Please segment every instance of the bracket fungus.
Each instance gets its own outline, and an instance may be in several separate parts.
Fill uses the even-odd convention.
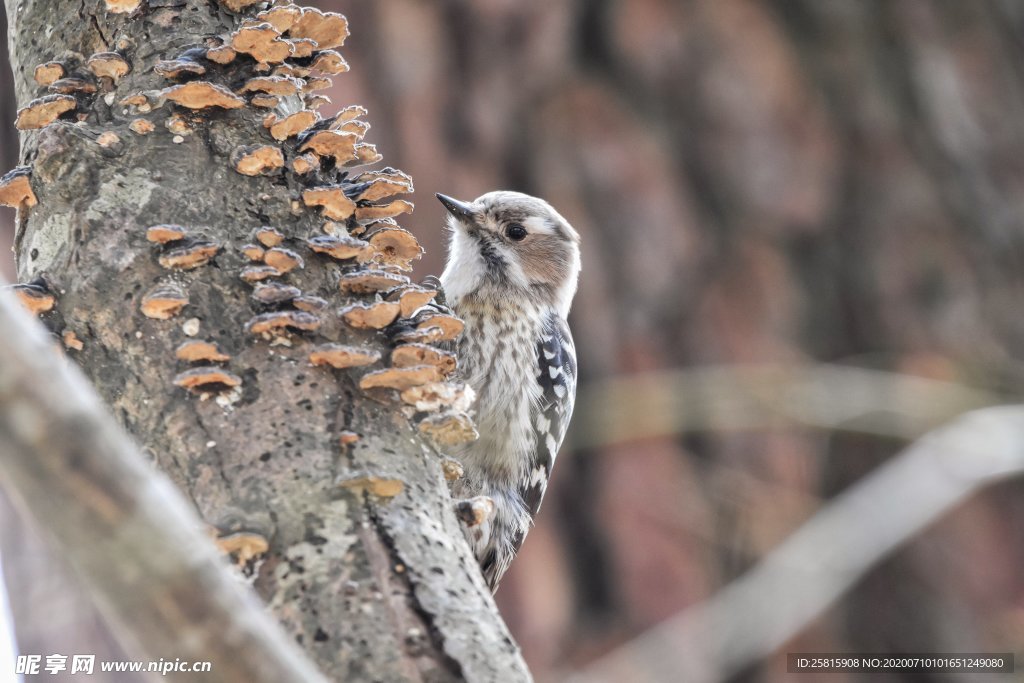
[[[311,135],[303,139],[299,152],[312,151],[322,157],[327,156],[335,159],[340,164],[357,159],[356,147],[359,137],[352,133],[329,129],[316,131]]]
[[[264,263],[279,270],[282,273],[286,273],[296,268],[304,268],[304,262],[301,256],[292,250],[280,247],[274,247],[267,251],[263,259]]]
[[[141,118],[134,119],[129,125],[129,128],[138,135],[147,135],[155,130],[155,125],[149,120]]]
[[[302,295],[301,290],[296,287],[277,282],[257,284],[252,294],[253,299],[262,304],[269,305],[273,305],[285,303],[293,300]]]
[[[65,347],[70,350],[79,351],[84,350],[84,343],[78,337],[74,330],[66,329],[62,333],[62,341]]]
[[[291,162],[291,170],[298,175],[304,175],[313,171],[319,168],[319,159],[314,153],[307,153],[295,157]]]
[[[381,498],[393,498],[400,494],[404,488],[404,484],[401,480],[392,478],[386,478],[375,476],[360,476],[342,480],[338,482],[338,486],[360,492],[366,492]]]
[[[207,50],[205,54],[206,58],[212,62],[222,65],[230,64],[236,58],[237,54],[236,50],[229,45],[223,45],[211,48]]]
[[[194,60],[180,57],[172,60],[160,60],[154,67],[154,71],[158,74],[169,79],[175,79],[187,76],[200,76],[205,74],[207,70],[204,65]]]
[[[387,293],[386,299],[390,301],[398,301],[400,305],[400,315],[404,318],[410,318],[420,309],[429,303],[436,297],[438,291],[413,284],[401,286]]]
[[[309,38],[316,42],[320,49],[328,49],[342,46],[349,33],[347,20],[343,15],[332,12],[323,12],[314,8],[306,7],[300,16],[290,28],[289,33],[292,38]]]
[[[250,283],[259,282],[274,277],[282,276],[282,273],[275,268],[265,265],[249,266],[243,269],[240,274],[241,279]]]
[[[176,386],[184,388],[197,393],[219,391],[238,386],[242,384],[242,379],[236,375],[219,367],[213,366],[201,366],[184,371],[175,376],[173,382]]]
[[[267,225],[258,229],[255,234],[256,239],[263,245],[269,248],[279,246],[284,240],[284,235],[276,229]]]
[[[255,107],[271,109],[278,107],[280,104],[280,99],[274,96],[261,93],[252,96],[250,103]]]
[[[56,303],[56,298],[42,286],[31,284],[16,284],[10,287],[16,297],[23,306],[33,314],[38,315],[48,312],[53,309]]]
[[[456,481],[464,476],[464,469],[461,463],[453,458],[446,457],[441,460],[441,467],[443,475],[446,481]]]
[[[425,330],[433,328],[440,328],[441,336],[438,341],[451,341],[457,338],[463,331],[465,327],[465,323],[459,318],[453,315],[437,312],[433,312],[417,319],[417,330]]]
[[[413,192],[414,188],[411,178],[400,172],[392,174],[366,173],[355,180],[359,181],[366,180],[366,186],[357,196],[357,200],[376,201],[398,194]]]
[[[350,326],[357,329],[383,329],[395,321],[399,315],[400,307],[398,303],[392,302],[378,302],[370,304],[363,304],[359,303],[348,306],[338,311],[341,318]]]
[[[151,242],[162,244],[179,241],[188,236],[187,229],[180,225],[168,224],[162,224],[149,227],[146,232],[146,239]]]
[[[391,362],[393,367],[408,367],[420,365],[431,365],[437,367],[442,374],[446,376],[454,372],[457,366],[457,359],[454,353],[425,344],[411,343],[398,346],[392,351]]]
[[[375,145],[367,143],[360,143],[355,145],[356,158],[345,165],[370,165],[378,162],[383,159],[382,155],[378,152]],[[409,209],[411,212],[411,203]]]
[[[177,359],[189,362],[197,362],[201,361],[210,362],[224,362],[230,360],[231,357],[220,350],[215,343],[199,340],[187,340],[178,346],[175,351],[175,356]]]
[[[419,422],[418,427],[420,432],[428,437],[432,442],[441,447],[447,447],[459,445],[477,440],[479,435],[471,419],[464,412],[451,411],[429,416]]]
[[[396,266],[403,270],[412,270],[411,262],[420,258],[425,252],[413,234],[406,230],[397,227],[377,230],[369,236],[368,241],[373,247],[375,252],[374,260],[383,264]]]
[[[88,95],[95,93],[97,89],[96,85],[92,81],[77,77],[66,77],[53,82],[48,88],[49,92],[69,95],[73,95],[77,93]]]
[[[260,4],[263,0],[220,0],[220,4],[232,12],[239,13],[246,8],[256,4]]]
[[[181,286],[173,282],[167,282],[156,285],[145,294],[141,302],[140,309],[145,317],[161,320],[166,320],[178,315],[189,302],[188,295]]]
[[[272,7],[257,14],[255,18],[257,22],[263,22],[268,23],[281,34],[287,32],[302,14],[302,8],[293,4],[286,4]]]
[[[261,64],[275,64],[283,62],[291,55],[292,47],[290,43],[281,39],[280,34],[271,24],[266,22],[254,25],[244,26],[232,34],[230,46],[238,52],[247,54]]]
[[[302,82],[295,78],[286,76],[259,76],[249,79],[238,92],[240,94],[259,92],[280,97],[285,97],[298,94],[302,86]]]
[[[339,281],[339,286],[342,292],[349,293],[369,294],[388,290],[404,284],[409,284],[410,280],[406,276],[382,270],[370,269],[365,269],[342,275]]]
[[[284,158],[282,150],[276,146],[264,145],[237,148],[232,155],[232,164],[238,173],[249,176],[265,175],[284,167]]]
[[[224,535],[219,535],[213,540],[222,552],[234,558],[237,565],[242,566],[259,556],[269,551],[269,544],[265,536],[252,532],[237,532]]]
[[[302,295],[294,299],[292,303],[296,309],[313,313],[318,313],[326,309],[330,305],[328,301],[320,297],[312,295]]]
[[[264,248],[258,245],[252,244],[246,244],[239,249],[243,255],[251,261],[262,262],[264,256],[266,252]]]
[[[38,201],[31,187],[31,167],[21,166],[13,169],[0,177],[0,205],[16,208],[24,207],[29,208],[37,205]]]
[[[165,252],[158,257],[160,265],[168,269],[191,270],[206,265],[219,251],[220,247],[217,243],[210,241],[198,241],[171,249]]]
[[[314,95],[307,95],[304,99],[306,106],[310,109],[316,110],[317,109],[325,104],[331,104],[331,99],[324,95],[316,94]]]
[[[319,120],[319,115],[312,111],[306,110],[302,110],[273,123],[270,127],[270,134],[275,140],[282,141],[299,133],[307,129]]]
[[[56,61],[51,61],[37,66],[33,72],[34,80],[41,86],[48,86],[66,75],[66,70],[64,65]]]
[[[312,56],[318,45],[313,39],[304,38],[294,39],[289,41],[292,47],[292,57],[298,59],[304,59]]]
[[[403,402],[414,407],[419,412],[434,412],[443,408],[464,412],[470,409],[475,398],[475,392],[468,385],[444,382],[436,382],[409,388],[400,393]]]
[[[328,365],[334,368],[341,369],[370,365],[380,360],[381,356],[380,352],[372,349],[367,349],[335,343],[328,343],[316,347],[309,355],[310,362],[314,365]]]
[[[192,109],[201,109],[213,107],[218,107],[226,109],[234,109],[243,107],[246,103],[243,99],[232,93],[225,87],[205,81],[195,81],[174,86],[161,91],[161,95],[182,106]]]
[[[124,76],[130,72],[131,68],[129,64],[121,55],[116,52],[103,52],[92,55],[87,62],[87,66],[92,73],[99,77],[105,77],[116,83]]]
[[[376,205],[358,206],[355,211],[356,220],[369,220],[393,217],[405,213],[411,213],[415,206],[409,201],[399,199],[383,205]]]
[[[359,385],[361,389],[385,388],[404,391],[414,387],[437,382],[442,379],[440,372],[435,366],[427,365],[399,368],[387,368],[367,373],[360,380]]]
[[[342,185],[333,185],[310,188],[303,191],[302,196],[303,201],[306,206],[318,206],[322,208],[323,215],[334,220],[344,220],[351,216],[356,209],[355,202],[346,196]]]
[[[294,330],[315,331],[320,327],[321,321],[319,317],[311,313],[300,311],[276,311],[258,315],[248,321],[245,326],[245,332],[252,334],[260,334],[273,331],[290,329]]]
[[[307,240],[307,244],[314,252],[326,254],[338,260],[356,259],[363,260],[372,255],[373,249],[366,241],[346,235],[318,235]]]
[[[56,121],[58,117],[77,108],[77,102],[74,96],[62,94],[54,94],[41,97],[31,101],[26,107],[18,110],[15,125],[17,129],[24,130],[39,129]]]
[[[108,12],[116,14],[126,14],[135,11],[141,4],[141,0],[104,0],[105,6]]]
[[[327,49],[319,52],[310,64],[310,68],[328,75],[337,75],[349,71],[349,66],[342,56],[334,50]]]

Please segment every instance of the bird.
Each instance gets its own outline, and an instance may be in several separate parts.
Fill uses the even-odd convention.
[[[468,203],[442,194],[435,195],[447,210],[448,256],[440,281],[444,303],[466,323],[455,345],[459,361],[458,377],[476,392],[475,421],[480,437],[450,454],[462,463],[464,475],[451,486],[463,532],[493,593],[516,555],[539,510],[557,454],[571,419],[576,390],[577,362],[573,340],[567,320],[578,283],[581,266],[579,233],[547,201],[522,193],[502,190],[489,192]]]

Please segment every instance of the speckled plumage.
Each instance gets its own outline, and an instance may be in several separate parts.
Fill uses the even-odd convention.
[[[540,507],[553,463],[571,417],[576,383],[576,358],[566,318],[576,287],[580,265],[578,235],[564,219],[543,200],[513,192],[491,192],[466,205],[440,196],[452,214],[449,261],[441,280],[448,303],[467,325],[458,343],[460,375],[476,392],[475,421],[481,438],[452,453],[464,464],[465,476],[453,485],[453,495],[463,500],[487,495],[495,504],[485,522],[465,529],[489,586],[494,590],[514,557]],[[525,237],[512,239],[512,226],[522,226]]]

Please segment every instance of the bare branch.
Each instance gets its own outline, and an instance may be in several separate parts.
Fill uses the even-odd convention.
[[[265,611],[257,599],[229,574],[212,544],[201,534],[202,523],[167,478],[147,465],[128,438],[119,429],[81,374],[64,360],[40,325],[30,319],[10,294],[0,290],[0,327],[4,336],[4,350],[0,358],[0,472],[3,484],[61,547],[95,593],[98,602],[128,650],[152,659],[210,661],[214,677],[220,681],[319,681],[324,680]]]
[[[576,683],[683,680],[693,683],[723,680],[776,650],[818,616],[880,560],[981,487],[995,480],[1024,473],[1024,406],[1006,406],[974,411],[923,437],[838,497],[770,553],[761,563],[706,602],[685,611],[601,659],[570,680]]]
[[[960,384],[890,372],[828,364],[799,365],[749,365],[711,366],[617,376],[580,387],[570,439],[574,448],[589,448],[628,440],[707,430],[722,431],[748,430],[797,425],[911,439],[965,412],[1002,403],[1000,395]]]

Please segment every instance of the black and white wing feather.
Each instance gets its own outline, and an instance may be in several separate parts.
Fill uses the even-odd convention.
[[[538,513],[558,450],[564,438],[572,415],[575,397],[577,368],[574,344],[566,321],[553,312],[547,318],[542,335],[537,344],[538,364],[537,380],[542,390],[541,400],[533,417],[536,436],[536,447],[528,481],[524,485],[522,492],[524,502],[532,517]]]

